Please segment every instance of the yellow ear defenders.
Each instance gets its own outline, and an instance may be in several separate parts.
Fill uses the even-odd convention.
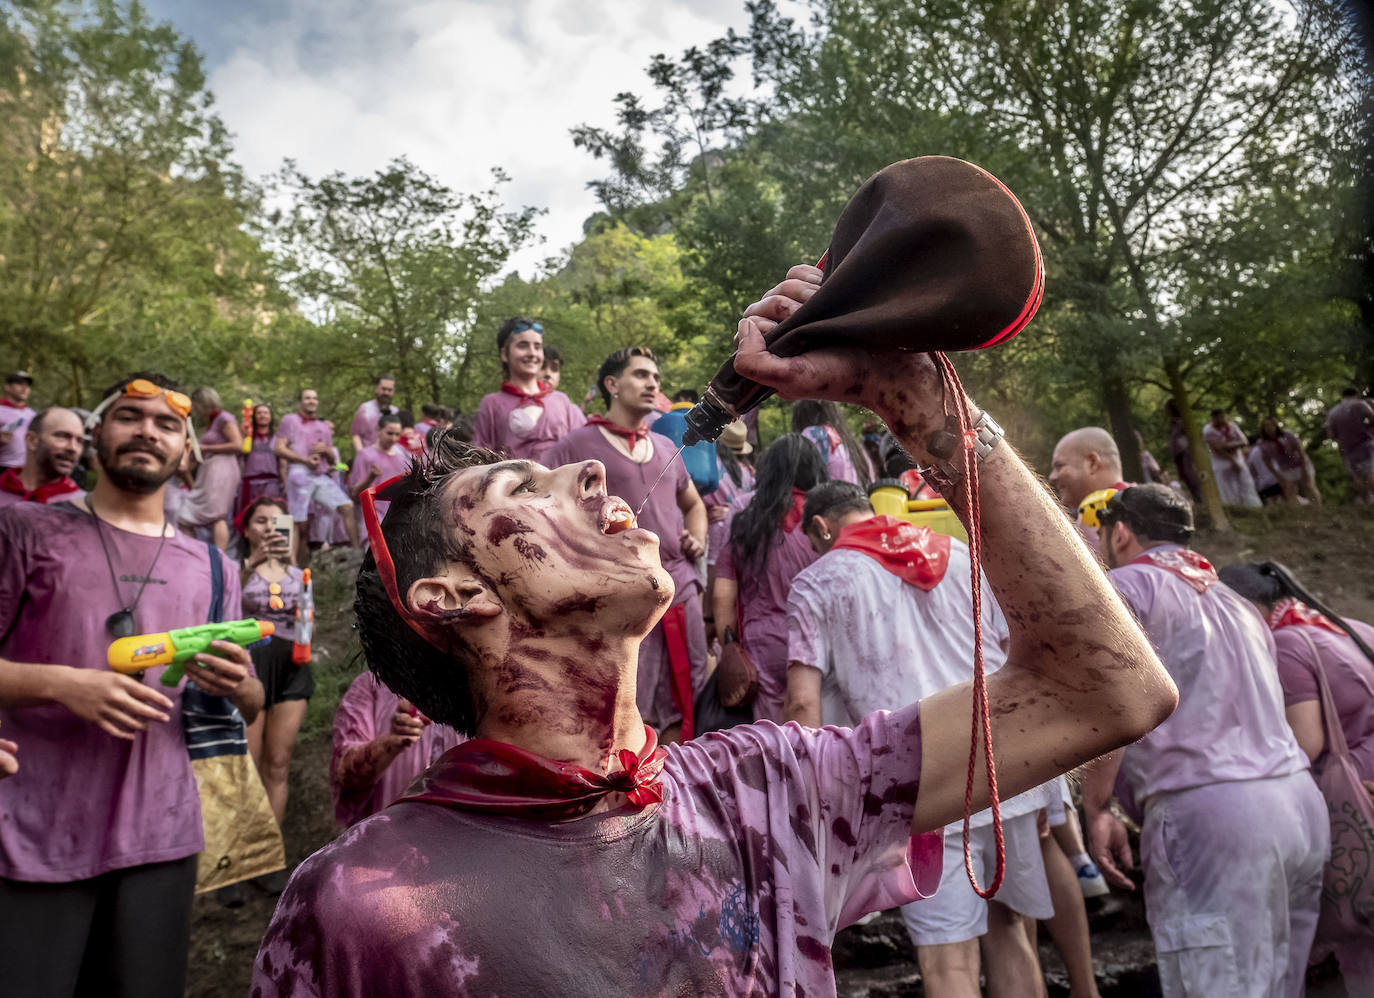
[[[1086,496],[1078,506],[1078,515],[1080,522],[1095,529],[1099,528],[1101,523],[1100,515],[1109,501],[1119,490],[1110,488],[1095,491]]]

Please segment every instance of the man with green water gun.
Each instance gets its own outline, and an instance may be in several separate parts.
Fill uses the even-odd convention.
[[[146,372],[123,380],[108,390],[89,423],[100,466],[99,484],[84,500],[58,504],[18,503],[0,510],[0,732],[19,747],[20,770],[4,782],[0,845],[0,983],[5,996],[55,996],[86,992],[125,996],[181,996],[184,992],[192,894],[204,841],[199,795],[181,723],[182,684],[158,682],[172,671],[150,661],[144,681],[108,668],[111,642],[163,632],[201,691],[227,697],[250,722],[262,708],[263,690],[244,647],[193,626],[204,641],[190,642],[174,629],[209,621],[214,594],[212,556],[222,581],[219,616],[232,622],[241,616],[239,572],[219,551],[178,531],[164,519],[163,491],[188,445],[189,399],[163,376]]]

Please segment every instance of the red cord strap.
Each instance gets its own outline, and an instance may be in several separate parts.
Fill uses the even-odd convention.
[[[947,400],[952,396],[959,427],[965,488],[964,505],[969,540],[970,578],[974,624],[974,666],[972,727],[963,821],[964,867],[974,890],[981,898],[989,899],[996,895],[1003,883],[1005,870],[1005,846],[990,724],[990,715],[984,665],[981,593],[981,532],[977,461],[974,450],[978,435],[969,425],[967,396],[953,364],[943,352],[935,352],[933,356],[941,373]],[[991,884],[985,889],[980,887],[973,867],[970,846],[970,824],[980,728],[987,765],[987,783],[992,813],[995,844],[995,872]]]

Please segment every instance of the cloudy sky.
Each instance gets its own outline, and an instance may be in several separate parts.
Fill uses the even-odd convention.
[[[351,174],[368,173],[401,154],[456,189],[474,191],[488,182],[491,167],[502,166],[510,176],[507,201],[549,209],[538,225],[545,242],[517,260],[522,271],[575,241],[596,202],[584,185],[605,172],[604,166],[572,146],[568,130],[577,123],[613,124],[613,96],[621,90],[648,91],[644,69],[654,52],[676,53],[748,23],[741,0],[268,0],[144,0],[153,16],[171,22],[202,49],[221,116],[235,134],[239,160],[254,177],[273,171],[289,156],[314,176],[337,169]]]

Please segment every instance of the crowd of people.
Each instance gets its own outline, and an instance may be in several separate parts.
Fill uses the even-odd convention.
[[[1197,481],[1178,407],[1169,408],[1173,478],[1142,447],[1145,482],[1127,483],[1113,437],[1092,426],[1065,435],[1047,468],[1054,502],[994,431],[983,468],[983,585],[973,591],[966,538],[873,510],[870,487],[895,485],[913,499],[937,497],[922,429],[949,403],[915,354],[868,376],[876,421],[856,436],[819,375],[801,375],[754,344],[755,377],[793,395],[791,431],[761,447],[756,426],[736,420],[713,442],[681,447],[693,390],[666,398],[654,352],[627,346],[600,364],[590,407],[558,391],[562,361],[538,321],[516,316],[496,333],[504,380],[470,416],[430,403],[418,421],[395,405],[396,378],[382,374],[351,420],[345,452],[314,388],[301,388],[287,413],[260,401],[243,421],[209,385],[189,392],[156,372],[137,372],[108,388],[92,411],[29,408],[30,374],[9,374],[0,409],[0,811],[0,978],[11,995],[181,993],[202,822],[178,688],[105,668],[110,641],[247,616],[273,623],[273,635],[250,647],[217,640],[187,668],[196,686],[236,707],[274,819],[285,822],[291,757],[315,684],[295,649],[312,551],[341,543],[366,550],[354,604],[367,665],[338,704],[329,774],[337,823],[354,830],[301,866],[252,881],[281,900],[255,969],[254,994],[551,993],[833,993],[832,933],[874,912],[900,907],[929,996],[1044,994],[1035,938],[1043,921],[1079,998],[1097,993],[1085,899],[1135,888],[1132,831],[1165,995],[1302,995],[1308,960],[1334,951],[1350,995],[1374,995],[1374,927],[1332,899],[1331,780],[1339,764],[1374,782],[1374,627],[1340,617],[1272,562],[1214,568],[1191,544]],[[1302,440],[1271,418],[1249,436],[1219,408],[1201,432],[1224,503],[1322,502]],[[976,648],[984,661],[1004,797],[995,815],[976,780],[968,831],[961,821]],[[1350,388],[1325,420],[1362,502],[1374,502],[1374,407]],[[800,267],[741,322],[741,365],[778,297],[801,300],[820,272]],[[882,391],[899,381],[921,395],[895,408]],[[243,903],[238,883],[218,893],[228,906]]]

